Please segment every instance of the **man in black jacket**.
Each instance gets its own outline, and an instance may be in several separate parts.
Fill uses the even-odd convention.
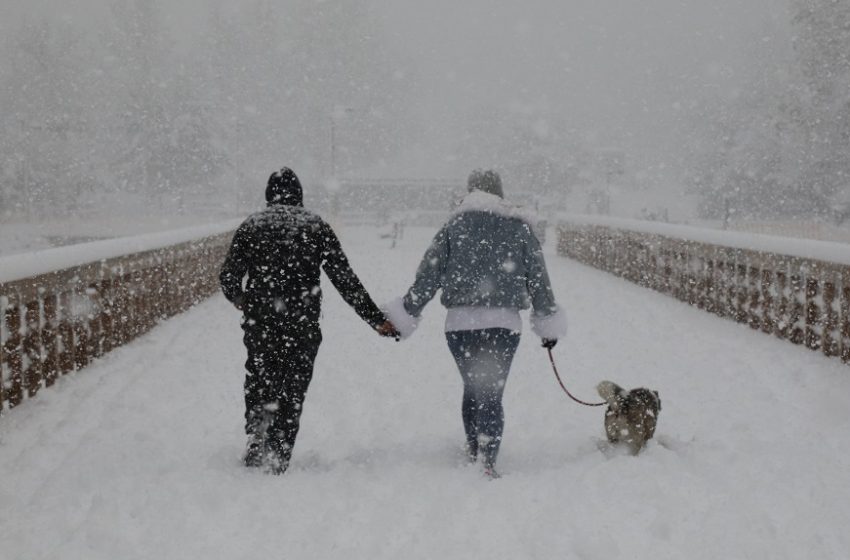
[[[322,338],[319,323],[321,301],[320,272],[322,268],[342,297],[360,316],[382,336],[398,336],[397,331],[375,304],[352,269],[333,230],[321,217],[303,208],[302,188],[296,174],[288,167],[270,175],[266,191],[267,208],[248,217],[237,230],[220,274],[220,282],[224,296],[243,312],[242,326],[248,355],[245,381],[246,429],[249,439],[244,461],[247,466],[264,466],[277,475],[283,473],[288,465],[297,434],[305,395],[312,377],[314,362]]]

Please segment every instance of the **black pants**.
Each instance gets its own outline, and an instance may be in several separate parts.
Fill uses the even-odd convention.
[[[321,340],[321,333],[317,324],[295,329],[285,324],[268,324],[247,319],[243,322],[244,342],[248,352],[244,389],[245,397],[245,430],[249,436],[263,438],[268,450],[277,454],[283,462],[288,462],[295,443],[306,393],[312,378],[314,363]]]
[[[485,465],[493,466],[497,458],[504,428],[504,417],[502,398],[510,367],[520,339],[520,334],[506,329],[493,328],[479,330],[447,332],[446,338],[463,380],[462,416],[469,450],[472,455],[482,454]]]

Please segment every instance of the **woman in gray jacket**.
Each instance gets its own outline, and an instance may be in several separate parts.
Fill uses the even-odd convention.
[[[445,329],[448,345],[460,371],[464,386],[462,413],[467,442],[466,449],[472,463],[481,457],[485,475],[498,478],[494,467],[502,438],[504,415],[501,401],[510,366],[519,342],[522,322],[518,311],[532,307],[531,324],[533,331],[542,338],[544,347],[551,348],[566,332],[566,320],[555,301],[540,244],[532,230],[533,219],[503,200],[501,179],[496,172],[475,170],[468,179],[469,193],[435,237],[418,267],[414,283],[405,295],[387,305],[384,312],[405,338],[415,330],[421,313],[426,304],[442,289],[441,303],[447,308]]]

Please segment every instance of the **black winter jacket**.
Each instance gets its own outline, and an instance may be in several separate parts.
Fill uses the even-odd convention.
[[[267,208],[248,217],[236,231],[220,274],[222,291],[228,300],[242,307],[246,319],[264,323],[273,322],[286,329],[318,328],[321,307],[320,268],[322,268],[345,301],[371,326],[376,327],[385,321],[384,315],[373,301],[352,269],[335,233],[322,218],[298,205],[272,204]]]

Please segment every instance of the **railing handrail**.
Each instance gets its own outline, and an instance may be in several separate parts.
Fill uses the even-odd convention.
[[[841,242],[805,239],[768,234],[715,229],[685,224],[680,224],[594,215],[559,214],[556,222],[587,226],[596,226],[655,235],[734,249],[747,250],[845,265],[850,265],[850,244]]]
[[[0,256],[0,295],[3,285],[14,281],[41,276],[110,259],[119,258],[132,254],[146,252],[212,236],[233,230],[240,224],[237,219],[228,221],[145,234],[101,240],[5,256]]]
[[[50,386],[62,374],[85,367],[94,359],[148,331],[160,321],[183,311],[218,290],[218,272],[232,237],[232,223],[183,230],[104,244],[97,242],[95,247],[68,249],[77,261],[84,255],[98,254],[100,258],[63,268],[51,267],[45,272],[0,283],[0,410],[14,407],[46,386]],[[143,247],[143,250],[118,256],[103,256],[119,247]],[[157,247],[166,242],[184,239],[188,232],[202,237]],[[4,277],[21,276],[22,266]]]
[[[561,220],[558,226],[558,253],[673,297],[710,312],[748,325],[753,328],[850,362],[850,264],[797,256],[778,251],[763,251],[692,240],[659,233],[659,228],[653,227],[651,232],[615,227],[609,219],[605,225],[584,220],[584,224]]]

